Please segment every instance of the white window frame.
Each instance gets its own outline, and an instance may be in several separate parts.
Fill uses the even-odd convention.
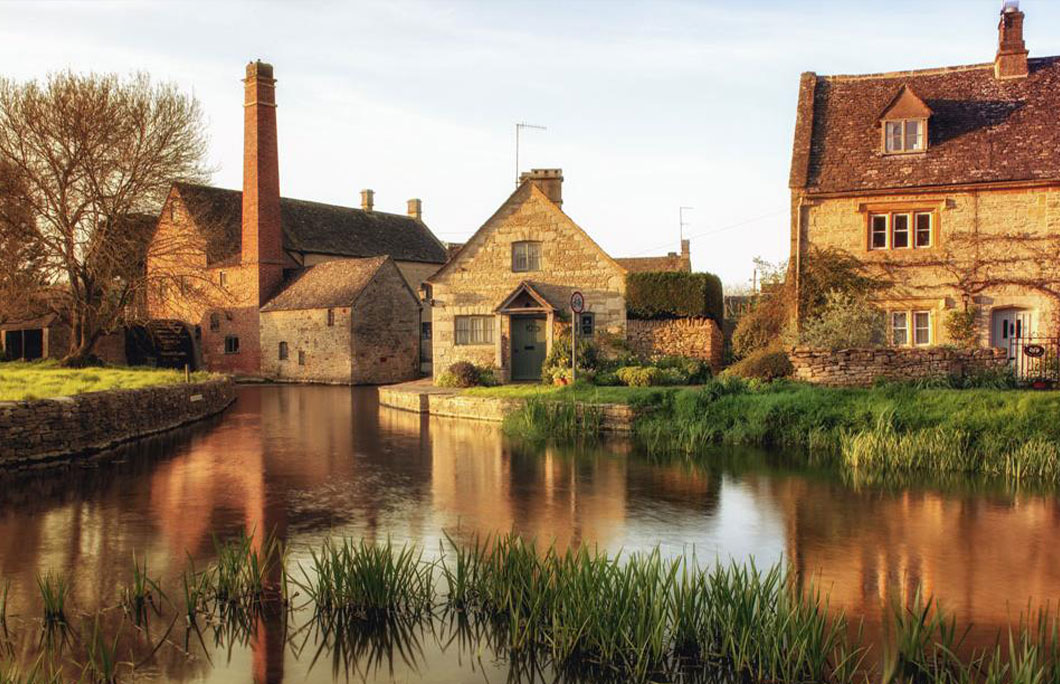
[[[891,249],[898,250],[913,249],[913,234],[912,230],[913,214],[909,212],[896,212],[891,215],[891,242],[890,240]],[[898,246],[897,241],[898,230],[897,227],[899,217],[905,219],[905,246]]]
[[[933,316],[931,310],[918,310],[912,312],[911,318],[912,326],[912,345],[919,347],[930,346],[933,342]],[[921,328],[918,322],[919,316],[926,316],[927,319],[926,328]],[[926,329],[927,341],[923,342],[919,341],[919,332]]]
[[[913,212],[913,229],[912,227],[913,240],[911,246],[917,249],[925,249],[934,246],[934,212]],[[920,217],[927,217],[928,221],[928,239],[927,243],[923,245],[919,244],[919,236],[920,232],[919,225],[919,221]]]
[[[494,317],[490,315],[460,315],[454,317],[454,344],[458,346],[485,346],[494,344]]]
[[[870,251],[882,251],[890,249],[891,214],[870,213],[869,226],[868,246]],[[882,234],[884,238],[884,246],[875,246],[875,237],[877,233],[875,223],[877,218],[883,218],[885,225]]]
[[[884,153],[889,154],[900,154],[925,151],[926,147],[927,123],[925,119],[919,118],[910,119],[893,119],[885,121],[883,133],[884,141]],[[900,144],[898,148],[892,147],[892,132],[896,126],[900,132],[899,140]],[[914,136],[910,135],[909,126],[915,123],[916,129]],[[910,143],[910,138],[915,136],[914,140]]]
[[[910,339],[909,320],[909,313],[905,311],[893,311],[890,315],[890,332],[892,345],[897,346],[909,346]],[[900,330],[905,338],[901,341],[898,341],[895,333]],[[896,325],[898,317],[902,317],[902,326]]]

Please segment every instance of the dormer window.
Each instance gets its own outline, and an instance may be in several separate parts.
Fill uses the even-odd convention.
[[[925,151],[928,144],[928,121],[934,112],[907,86],[903,86],[882,113],[880,119],[882,138],[882,150],[884,154],[899,154]]]
[[[885,121],[886,153],[914,152],[924,150],[924,134],[927,122],[920,120]]]

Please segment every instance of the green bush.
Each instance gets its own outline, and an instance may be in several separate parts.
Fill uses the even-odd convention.
[[[626,298],[628,315],[635,319],[661,319],[685,317],[705,317],[711,319],[722,325],[724,317],[724,309],[722,285],[718,277],[710,273],[649,272],[628,274]]]
[[[669,355],[656,359],[652,365],[662,369],[675,370],[680,372],[682,376],[682,381],[674,384],[702,384],[712,377],[711,367],[705,361],[689,357]]]
[[[826,295],[825,302],[816,314],[806,320],[798,337],[798,342],[803,345],[819,349],[836,350],[858,348],[869,348],[883,345],[886,339],[885,318],[882,311],[871,303],[861,294],[833,291]]]
[[[571,365],[571,336],[568,328],[559,334],[554,341],[552,347],[542,365],[542,382],[549,385],[554,384],[557,379],[563,378],[570,379]],[[579,379],[590,379],[600,367],[600,353],[598,347],[593,341],[582,338],[578,343],[578,360],[577,375]]]
[[[654,366],[627,366],[617,370],[615,374],[621,384],[632,387],[669,386],[687,384],[687,377],[680,370],[673,368],[661,368]]]
[[[739,362],[730,367],[726,372],[731,375],[741,378],[768,381],[791,376],[794,371],[793,367],[785,352],[773,349],[767,349],[754,352]]]
[[[440,387],[457,388],[466,388],[478,386],[494,386],[499,384],[493,368],[489,367],[479,367],[467,361],[461,361],[453,364],[435,380],[435,384]]]
[[[653,386],[661,384],[661,370],[655,367],[631,366],[619,368],[616,372],[617,377],[624,385],[632,387],[644,387]]]
[[[978,335],[976,327],[976,320],[978,313],[978,308],[973,306],[963,310],[953,310],[948,313],[943,323],[949,340],[955,345],[966,348],[973,348],[978,346]]]

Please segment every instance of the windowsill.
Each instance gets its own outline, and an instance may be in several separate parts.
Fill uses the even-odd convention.
[[[919,155],[925,155],[928,150],[926,149],[919,149],[921,150],[898,151],[884,151],[880,153],[880,157],[905,157]]]

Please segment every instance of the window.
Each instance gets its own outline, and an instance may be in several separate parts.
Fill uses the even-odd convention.
[[[278,359],[282,361],[289,359],[289,354],[288,343],[282,340],[279,344],[278,355]]]
[[[220,315],[217,313],[211,313],[209,319],[209,327],[211,332],[216,332],[220,330]]]
[[[493,316],[456,316],[455,321],[455,345],[487,345],[493,343]]]
[[[523,241],[525,242],[515,242],[512,246],[512,271],[517,272],[538,271],[541,267],[541,242]]]
[[[218,280],[219,286],[223,288],[227,286],[228,281],[227,280],[227,275],[225,271],[220,271],[218,275]]]
[[[423,340],[430,340],[432,336],[432,322],[422,322],[421,325],[421,336]]]
[[[925,121],[918,119],[914,120],[906,120],[886,121],[885,126],[885,152],[890,153],[896,153],[920,151],[924,149],[924,135],[926,127]]]
[[[894,346],[904,346],[909,343],[908,316],[907,312],[895,312],[891,314],[891,341]]]
[[[235,354],[239,352],[239,338],[236,336],[225,336],[224,350],[225,354]]]
[[[897,249],[910,248],[910,214],[897,214],[893,216],[892,223],[893,227],[892,234],[892,248]]]
[[[334,326],[335,320],[335,316],[334,309],[329,308],[327,311],[326,322],[327,326]]]
[[[888,237],[889,215],[874,215],[871,217],[870,240],[870,249],[886,249],[888,245]]]
[[[594,313],[583,313],[579,315],[580,320],[579,333],[582,337],[593,337],[595,327],[594,325]]]
[[[871,214],[869,218],[869,227],[868,246],[869,250],[906,249],[916,248],[920,250],[934,246],[934,213],[925,211],[915,212],[906,211],[893,213]]]
[[[921,311],[913,313],[914,329],[914,344],[918,346],[931,345],[931,317],[930,312]]]
[[[915,245],[918,249],[932,246],[932,214],[928,213],[917,213],[915,216]]]
[[[306,355],[303,350],[299,350],[298,355],[298,364],[302,366],[306,365]]]

